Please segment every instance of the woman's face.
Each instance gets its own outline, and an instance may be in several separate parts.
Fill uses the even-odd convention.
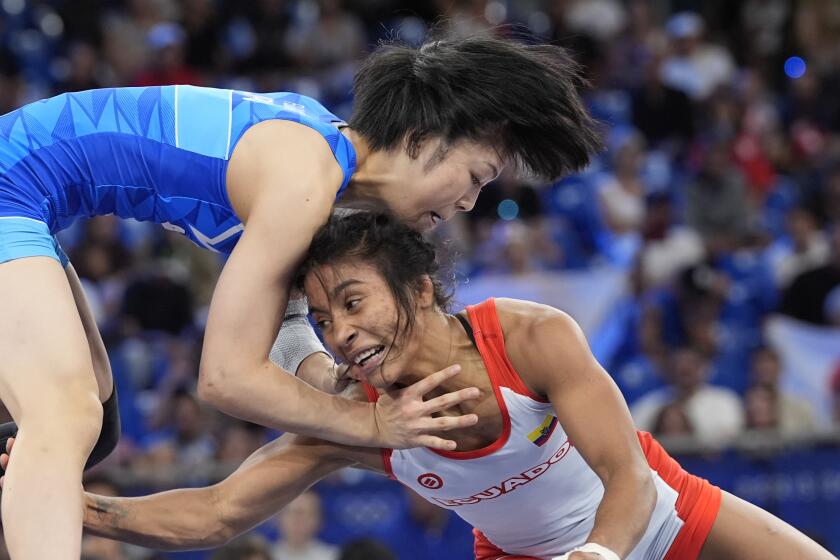
[[[401,148],[382,153],[383,163],[388,169],[387,180],[368,194],[382,203],[401,220],[413,228],[422,231],[432,229],[440,222],[452,218],[456,213],[470,211],[474,206],[482,187],[497,177],[503,166],[503,162],[496,150],[489,146],[470,141],[460,141],[441,153],[439,140],[425,141],[417,158],[412,158]]]
[[[385,388],[395,383],[406,370],[412,356],[416,354],[424,327],[420,307],[433,301],[433,296],[422,290],[413,301],[415,308],[414,325],[409,335],[405,334],[405,317],[400,317],[398,305],[385,279],[373,264],[348,260],[319,267],[305,277],[304,288],[309,301],[310,313],[322,332],[325,342],[337,360],[351,365],[347,374],[354,379],[367,382],[378,388]]]

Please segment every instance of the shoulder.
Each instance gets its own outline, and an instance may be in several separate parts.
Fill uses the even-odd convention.
[[[244,132],[233,153],[231,159],[245,155],[269,156],[264,161],[268,163],[292,160],[292,156],[304,155],[306,161],[316,161],[335,164],[335,157],[329,144],[322,133],[307,124],[293,120],[278,118],[264,120],[251,126]]]
[[[592,358],[582,332],[574,319],[564,312],[553,307],[528,301],[500,298],[495,300],[497,312],[505,341],[505,350],[512,365],[521,378],[538,393],[545,394],[547,388],[557,378],[587,366]]]
[[[566,313],[554,307],[529,301],[504,298],[495,298],[496,309],[507,347],[517,347],[522,344],[539,344],[548,340],[555,344],[561,339],[569,338],[576,339],[582,335],[580,328],[574,319]]]
[[[321,210],[319,218],[326,219],[344,179],[344,172],[337,162],[329,145],[319,132],[303,124],[287,120],[271,119],[257,124],[248,129],[233,150],[227,172],[228,193],[238,215],[246,222],[252,206],[258,200],[273,200],[290,210],[287,203],[292,199],[304,198],[317,202]]]
[[[697,394],[700,400],[710,403],[718,404],[724,406],[734,406],[740,408],[742,404],[741,398],[735,392],[730,389],[723,387],[711,385],[705,385]]]

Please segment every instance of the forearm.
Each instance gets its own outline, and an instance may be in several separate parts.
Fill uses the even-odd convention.
[[[211,375],[212,381],[200,380],[199,387],[203,398],[227,414],[275,429],[323,439],[347,445],[362,446],[377,446],[378,432],[372,404],[346,399],[321,392],[294,376],[290,375],[269,361],[265,361],[262,365],[251,371],[235,372]]]
[[[625,558],[637,544],[646,530],[656,502],[656,490],[649,473],[627,469],[610,477],[605,484],[605,492],[596,514],[594,526],[587,540],[604,546],[617,553],[621,558]]]
[[[136,498],[109,497],[86,494],[84,520],[85,530],[91,534],[158,550],[192,550],[219,546],[228,540],[231,536],[224,526],[214,506],[211,488],[177,490]]]
[[[302,361],[297,372],[297,377],[301,379],[318,390],[331,394],[340,393],[347,384],[348,379],[344,379],[343,382],[339,373],[339,367],[330,355],[322,352],[318,352],[310,355]]]

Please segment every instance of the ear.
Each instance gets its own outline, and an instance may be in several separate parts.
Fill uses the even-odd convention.
[[[421,309],[427,309],[435,306],[434,284],[428,275],[422,275],[418,297],[418,304]]]

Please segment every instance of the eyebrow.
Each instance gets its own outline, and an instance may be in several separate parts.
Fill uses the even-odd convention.
[[[353,285],[362,283],[362,281],[354,279],[349,279],[344,281],[339,284],[334,288],[330,297],[333,299],[337,298],[342,292],[346,290]],[[326,313],[325,311],[310,305],[309,312],[315,312]]]

